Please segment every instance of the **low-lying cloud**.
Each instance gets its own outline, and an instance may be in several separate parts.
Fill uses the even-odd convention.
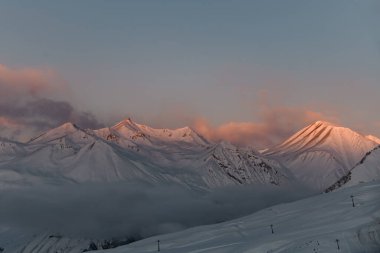
[[[319,120],[325,120],[335,122],[339,121],[337,118],[307,109],[301,109],[289,107],[265,107],[260,112],[259,118],[258,122],[229,122],[216,127],[212,126],[209,122],[204,119],[198,119],[194,121],[193,128],[207,139],[217,141],[225,140],[239,146],[252,146],[258,148],[265,148],[270,147],[284,140],[305,126]]]
[[[172,232],[197,225],[217,223],[249,214],[263,208],[276,204],[295,200],[309,195],[312,193],[298,187],[292,187],[284,190],[277,187],[262,186],[228,187],[202,193],[192,191],[172,185],[162,186],[151,186],[135,184],[115,183],[111,184],[88,184],[60,187],[42,187],[8,190],[0,192],[0,225],[36,232],[42,231],[61,234],[65,236],[96,239],[131,237],[138,239],[157,234]]]
[[[66,122],[72,122],[84,128],[97,128],[103,126],[95,117],[92,113],[77,111],[69,102],[63,101],[57,101],[46,98],[39,98],[15,104],[3,103],[0,102],[0,115],[3,115],[4,119],[8,119],[8,121],[13,121],[19,125],[23,125],[26,127],[30,127],[39,130],[45,130],[52,127],[55,127]]]
[[[0,64],[0,135],[17,139],[22,133],[29,136],[67,122],[72,122],[84,128],[97,128],[103,126],[92,113],[80,111],[68,101],[54,99],[52,98],[67,88],[64,83],[55,72],[49,69],[26,68],[24,69],[13,69]]]

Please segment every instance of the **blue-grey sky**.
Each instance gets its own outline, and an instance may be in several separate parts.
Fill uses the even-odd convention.
[[[302,122],[321,118],[335,121],[363,132],[380,135],[380,118],[378,113],[380,88],[380,1],[368,0],[276,1],[272,0],[252,1],[201,0],[187,1],[182,0],[90,1],[23,1],[5,0],[0,3],[0,63],[13,72],[29,69],[54,71],[56,78],[66,86],[65,90],[48,95],[54,99],[68,101],[73,107],[83,111],[91,111],[98,120],[107,124],[129,115],[144,123],[161,127],[177,127],[201,121],[210,128],[240,122],[269,125],[273,121],[269,118],[286,117],[290,113],[289,120],[295,121],[299,113]],[[290,123],[281,119],[284,128]]]

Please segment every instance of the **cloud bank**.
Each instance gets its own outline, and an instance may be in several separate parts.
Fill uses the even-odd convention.
[[[172,232],[194,226],[205,224],[211,224],[236,218],[275,204],[292,201],[313,194],[303,188],[293,186],[286,189],[267,186],[236,186],[217,189],[203,193],[191,191],[174,185],[158,186],[150,186],[138,184],[127,184],[123,183],[101,184],[97,183],[57,187],[39,187],[23,189],[3,190],[0,194],[0,225],[34,232],[43,231],[49,231],[71,237],[75,237],[95,239],[104,239],[130,237],[137,239],[159,234]]]
[[[5,137],[18,138],[22,133],[26,136],[55,127],[66,122],[72,122],[84,128],[97,128],[103,126],[91,112],[83,112],[74,107],[70,102],[57,100],[50,98],[66,89],[65,84],[54,71],[47,69],[25,68],[27,69],[13,69],[0,64],[0,134]]]

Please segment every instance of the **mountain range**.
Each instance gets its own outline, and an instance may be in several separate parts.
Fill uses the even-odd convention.
[[[205,190],[228,185],[257,184],[286,185],[294,183],[301,183],[319,191],[323,191],[334,185],[342,185],[342,179],[349,185],[379,179],[380,163],[379,138],[372,136],[364,136],[350,129],[325,122],[319,121],[304,128],[280,144],[260,152],[250,148],[240,148],[226,142],[211,142],[189,127],[174,129],[157,129],[136,123],[130,119],[126,119],[111,127],[94,130],[81,128],[71,123],[67,123],[46,132],[25,143],[20,143],[4,139],[0,140],[0,188],[40,184],[73,184],[87,182],[103,182],[124,181],[143,182],[149,184],[157,184],[172,183],[196,190]]]
[[[44,133],[26,143],[19,143],[3,140],[0,144],[0,187],[9,187],[39,184],[64,184],[90,182],[107,182],[118,181],[143,182],[149,184],[157,184],[172,183],[198,190],[203,190],[231,184],[248,184],[253,183],[278,185],[289,182],[293,179],[288,170],[275,160],[267,159],[254,150],[238,148],[228,143],[212,143],[206,140],[189,127],[172,130],[168,129],[156,129],[135,123],[131,120],[127,119],[111,127],[96,130],[82,129],[72,123],[67,123]]]
[[[174,129],[157,129],[137,123],[128,118],[110,127],[99,129],[83,129],[71,123],[66,123],[56,128],[49,130],[25,143],[0,138],[0,193],[7,193],[14,189],[32,189],[36,186],[68,187],[91,183],[113,184],[120,183],[135,186],[153,186],[174,185],[179,189],[184,189],[196,193],[206,193],[225,187],[254,186],[259,188],[270,186],[281,190],[293,185],[299,185],[318,193],[336,191],[341,192],[340,188],[359,187],[380,180],[380,139],[374,136],[366,136],[347,128],[323,121],[318,121],[302,129],[283,142],[273,147],[260,151],[249,148],[238,147],[226,142],[211,142],[189,127]],[[34,234],[0,225],[0,253],[4,244],[9,252],[33,252],[37,253],[56,252],[67,252],[78,253],[83,251],[113,247],[130,242],[130,238],[96,241],[82,237],[68,238],[51,231],[44,231]],[[337,198],[343,203],[346,196],[342,193],[338,193]],[[290,221],[294,219],[290,206],[287,210]],[[319,197],[317,202],[324,207],[323,197]],[[236,229],[228,224],[228,231]],[[307,215],[299,208],[300,215]],[[270,219],[269,214],[262,219]],[[242,234],[251,233],[243,230]],[[90,197],[83,194],[83,198]]]

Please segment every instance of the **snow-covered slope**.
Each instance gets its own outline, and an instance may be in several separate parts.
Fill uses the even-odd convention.
[[[372,135],[367,135],[366,137],[370,140],[371,140],[379,144],[380,144],[380,138],[377,137]]]
[[[362,183],[380,180],[380,145],[372,150],[366,153],[364,157],[345,175],[343,176],[326,190],[327,192],[335,190],[341,187],[347,187],[355,185]]]
[[[21,143],[4,139],[0,139],[0,162],[3,161],[7,161],[5,160],[11,159],[17,154],[22,154],[24,151],[24,145]]]
[[[366,155],[360,162],[360,163],[351,170],[351,179],[347,184],[347,186],[350,186],[355,185],[359,183],[368,182],[376,180],[380,180],[380,146],[378,146],[367,154]]]
[[[334,125],[327,122],[319,121],[301,130],[281,144],[263,152],[267,157],[276,159],[281,162],[292,171],[295,177],[310,186],[322,191],[334,183],[343,176],[347,174],[349,170],[355,166],[366,153],[375,147],[377,143],[358,133],[346,128]]]
[[[22,150],[6,146],[8,151],[2,152],[8,156],[0,156],[0,187],[9,187],[39,184],[57,184],[91,182],[134,181],[139,181],[151,184],[174,183],[196,189],[206,189],[233,184],[247,184],[251,183],[279,185],[290,181],[291,177],[286,169],[278,163],[261,157],[256,151],[239,149],[231,145],[209,143],[189,127],[172,130],[166,129],[156,129],[133,122],[128,118],[112,127],[98,130],[84,130],[70,123],[65,124],[49,131],[33,139],[28,144],[22,144]]]
[[[50,130],[37,137],[30,140],[28,144],[40,144],[55,143],[59,143],[66,144],[61,142],[63,141],[67,141],[68,140],[79,144],[82,143],[88,143],[87,138],[88,140],[88,134],[83,130],[74,124],[68,122],[56,128]]]
[[[331,253],[335,252],[356,253],[362,252],[371,253],[380,253],[380,182],[368,184],[363,184],[331,193],[325,194],[291,203],[274,206],[245,217],[235,220],[219,224],[192,228],[181,232],[153,237],[111,250],[99,251],[106,253],[140,253],[157,252],[157,240],[160,240],[160,247],[162,252],[173,253],[266,253],[303,253],[316,252]],[[352,207],[350,195],[354,195],[355,207]],[[273,225],[274,234],[272,234],[270,225]]]
[[[94,252],[95,249],[108,249],[129,243],[131,239],[119,240],[114,239],[104,240],[96,240],[77,238],[70,238],[51,232],[52,233],[47,232],[39,234],[30,234],[29,231],[12,230],[8,228],[0,228],[0,252],[3,253],[80,253],[89,251]]]
[[[128,166],[134,167],[125,156],[118,156],[113,148],[97,137],[89,134],[85,131],[69,123],[67,123],[59,127],[51,130],[25,144],[22,152],[14,152],[12,159],[0,162],[0,182],[2,187],[8,187],[32,185],[37,184],[52,184],[75,183],[90,181],[112,181],[126,178],[133,175],[136,170],[129,171],[121,169]]]

